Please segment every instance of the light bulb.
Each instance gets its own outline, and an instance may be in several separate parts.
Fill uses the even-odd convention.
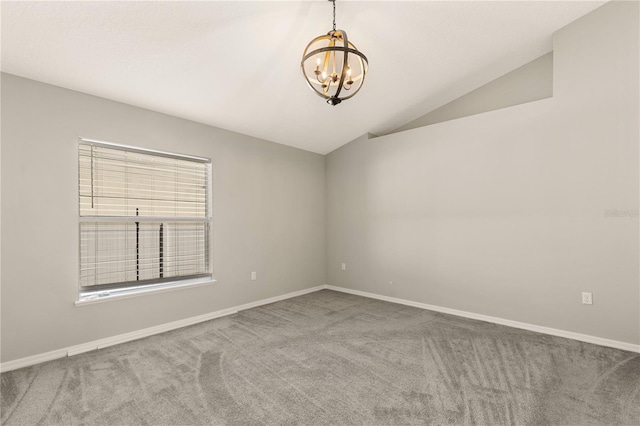
[[[347,75],[350,76],[351,76],[352,72],[350,67],[348,67],[347,70]]]
[[[325,71],[323,71],[322,74],[322,78],[325,79],[326,79],[327,75]]]
[[[320,58],[319,57],[316,59],[316,63],[318,67],[319,66],[321,62]]]

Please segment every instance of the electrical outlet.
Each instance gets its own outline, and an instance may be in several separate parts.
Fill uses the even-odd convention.
[[[251,272],[251,280],[256,280],[257,276],[256,272]]]
[[[582,304],[592,305],[593,304],[592,293],[590,292],[582,292]]]
[[[346,269],[346,263],[341,263],[341,270],[345,271]]]

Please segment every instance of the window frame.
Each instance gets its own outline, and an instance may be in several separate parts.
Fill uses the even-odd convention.
[[[150,149],[80,137],[77,144],[78,212],[78,279],[76,287],[78,292],[78,298],[75,305],[80,305],[121,298],[131,297],[139,295],[215,283],[213,275],[213,229],[212,225],[213,193],[213,178],[212,161],[208,158]],[[81,216],[81,198],[80,169],[81,145],[99,147],[136,153],[204,164],[206,176],[206,216],[200,219],[192,217],[132,216]],[[92,285],[90,289],[86,286],[81,286],[82,260],[81,242],[82,236],[82,225],[87,223],[132,222],[132,217],[141,222],[179,222],[184,221],[196,223],[203,223],[205,227],[205,247],[204,254],[206,269],[205,273],[144,280]]]

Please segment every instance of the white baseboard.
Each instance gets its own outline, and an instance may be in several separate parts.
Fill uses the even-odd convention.
[[[234,308],[238,311],[249,309],[260,306],[273,303],[295,297],[315,292],[327,288],[327,285],[322,285],[294,292],[285,294],[286,295],[277,296],[262,300],[241,305]]]
[[[0,372],[4,372],[90,351],[107,347],[157,334],[236,313],[240,311],[276,302],[322,290],[327,289],[405,305],[503,325],[576,340],[619,349],[640,353],[640,345],[623,342],[546,327],[479,314],[448,308],[351,289],[328,285],[323,285],[265,299],[214,312],[114,336],[15,360],[6,362],[0,364]]]
[[[77,345],[67,348],[67,356],[71,356],[90,351],[100,349],[119,344],[165,332],[221,317],[237,313],[236,309],[232,308],[213,312],[176,321],[123,334],[93,341],[88,343]]]
[[[0,364],[0,372],[4,372],[21,368],[49,361],[67,356],[67,349],[60,349],[52,351],[27,357],[11,361],[5,362]]]
[[[29,366],[56,359],[104,348],[157,334],[206,321],[225,316],[237,313],[239,311],[303,295],[324,289],[326,286],[323,285],[258,301],[245,304],[235,307],[217,311],[135,331],[93,341],[36,355],[2,363],[0,365],[0,372],[4,372]]]
[[[381,300],[429,310],[493,323],[512,327],[571,339],[628,351],[640,353],[640,345],[639,345],[588,335],[557,329],[526,323],[480,314],[474,313],[407,300],[356,290],[340,287],[330,285],[326,285],[325,288],[332,290],[356,295]]]

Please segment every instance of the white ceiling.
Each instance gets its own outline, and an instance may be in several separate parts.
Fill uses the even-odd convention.
[[[409,1],[337,1],[337,25],[348,32],[350,40],[368,56],[370,68],[364,87],[355,97],[335,107],[328,105],[307,87],[299,70],[300,57],[309,40],[331,29],[331,4],[323,0],[310,1],[144,2],[1,2],[2,71],[177,116],[315,152],[325,154],[365,133],[383,134],[551,50],[551,33],[605,3],[574,1]]]

